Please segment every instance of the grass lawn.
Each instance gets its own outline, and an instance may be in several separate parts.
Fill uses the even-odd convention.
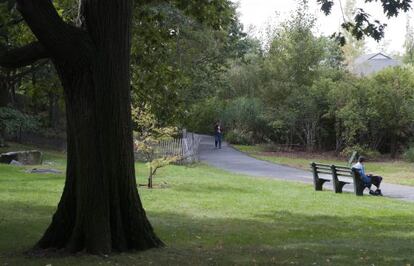
[[[258,145],[256,146],[232,145],[237,149],[259,159],[290,166],[302,169],[309,170],[310,168],[309,164],[313,161],[321,163],[342,165],[346,165],[347,161],[330,156],[314,154],[283,153],[281,152],[264,152],[263,147]],[[388,160],[384,161],[366,162],[366,171],[384,177],[384,182],[398,184],[414,186],[414,164],[398,160],[392,161]]]
[[[355,197],[352,193],[336,194],[329,191],[315,192],[310,185],[233,175],[204,165],[198,165],[193,167],[171,166],[161,169],[154,182],[159,187],[152,190],[138,188],[148,216],[157,233],[166,244],[166,248],[137,253],[116,254],[106,257],[80,255],[64,258],[29,258],[22,254],[39,239],[49,223],[61,194],[65,176],[53,174],[28,174],[23,167],[0,165],[0,266],[19,265],[242,265],[268,264],[287,265],[414,265],[414,204],[378,197]],[[145,183],[145,165],[137,164],[139,183]],[[56,165],[60,164],[65,155],[51,154],[51,159],[57,159]]]

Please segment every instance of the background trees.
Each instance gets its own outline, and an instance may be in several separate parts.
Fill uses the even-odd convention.
[[[387,96],[396,93],[394,87],[382,88],[386,84],[394,84],[390,74],[386,75],[386,82],[378,77],[362,78],[354,77],[346,71],[353,58],[364,52],[364,42],[358,39],[370,22],[357,7],[355,1],[347,1],[344,11],[348,21],[356,20],[351,28],[351,33],[342,32],[347,39],[346,46],[340,47],[332,39],[315,36],[315,20],[307,11],[306,5],[301,5],[289,20],[271,28],[272,33],[264,43],[246,35],[238,21],[234,6],[229,1],[219,0],[201,4],[190,1],[177,0],[160,2],[137,2],[133,8],[131,73],[132,102],[133,106],[153,115],[160,126],[172,126],[187,127],[191,130],[209,133],[214,122],[221,119],[225,124],[229,139],[238,142],[253,143],[267,141],[286,144],[300,144],[308,150],[323,149],[333,149],[339,152],[348,147],[360,146],[368,149],[389,152],[403,149],[410,141],[410,122],[402,122],[403,126],[386,124],[380,116],[389,117],[395,110],[387,107],[387,116],[377,108],[380,100],[390,105]],[[40,61],[18,70],[1,70],[2,89],[1,106],[9,106],[26,115],[32,116],[37,120],[44,134],[61,136],[65,129],[63,91],[52,66],[49,61]],[[1,7],[6,12],[1,12],[1,44],[9,49],[35,39],[16,12],[7,12],[14,8],[9,1],[3,1]],[[53,3],[64,20],[73,24],[77,19],[77,3],[72,0],[60,0]],[[374,27],[364,33],[380,37],[382,27]],[[408,30],[406,48],[406,62],[410,62],[410,32]],[[399,6],[391,5],[387,7],[393,16],[398,11],[405,8],[406,4]],[[331,1],[320,1],[324,10],[329,10]],[[400,72],[409,73],[411,68],[402,68]],[[402,101],[410,102],[406,96]]]
[[[266,45],[262,45],[255,40],[247,38],[244,43],[248,46],[247,52],[237,59],[229,59],[229,68],[225,75],[224,84],[217,88],[215,95],[195,104],[190,111],[189,129],[208,133],[214,121],[221,119],[225,126],[227,139],[235,143],[247,143],[270,142],[289,145],[298,144],[309,151],[318,149],[333,150],[339,153],[355,149],[369,153],[389,153],[393,156],[399,151],[403,151],[412,139],[412,87],[410,77],[414,74],[412,68],[408,67],[389,69],[369,77],[357,77],[349,72],[350,62],[364,51],[364,43],[352,34],[344,33],[348,40],[347,44],[343,46],[328,38],[314,36],[314,19],[307,11],[306,5],[301,5],[289,19],[273,29]],[[356,6],[354,1],[347,1],[346,12],[350,20],[354,19]]]

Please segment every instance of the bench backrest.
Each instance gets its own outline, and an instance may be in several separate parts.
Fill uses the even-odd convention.
[[[322,164],[313,162],[311,165],[312,168],[316,173],[327,174],[331,175],[334,174],[337,176],[352,177],[352,171],[350,167],[346,166],[330,165],[326,164]]]
[[[348,165],[351,166],[355,160],[356,161],[358,159],[359,155],[357,151],[353,151],[352,155],[351,156],[348,161]]]
[[[331,174],[331,165],[321,164],[313,162],[312,164],[311,162],[311,167],[314,172],[320,174],[318,173],[325,174]]]
[[[341,166],[333,165],[331,166],[332,172],[332,174],[335,174],[336,176],[351,177],[352,177],[352,170],[351,168],[346,166]]]

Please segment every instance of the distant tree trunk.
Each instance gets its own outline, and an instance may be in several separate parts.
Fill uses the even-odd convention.
[[[396,157],[398,149],[398,142],[396,133],[392,133],[391,136],[390,148],[391,158],[395,159],[394,158]]]
[[[9,95],[7,78],[4,74],[0,72],[0,108],[5,107],[9,104],[10,99]],[[5,130],[0,124],[0,147],[3,147],[5,144]]]
[[[147,218],[139,197],[135,178],[130,105],[130,87],[129,72],[131,0],[80,0],[80,28],[76,28],[63,22],[49,0],[17,0],[19,10],[40,42],[28,48],[47,53],[53,61],[64,88],[67,120],[67,173],[65,187],[57,210],[48,229],[35,247],[41,249],[58,248],[72,252],[83,251],[98,254],[106,254],[112,251],[141,250],[162,246],[162,242],[157,238]]]
[[[344,145],[345,139],[344,141],[343,130],[342,122],[336,119],[335,124],[335,151],[336,155],[339,155]]]
[[[56,129],[58,125],[59,119],[59,103],[58,105],[59,96],[58,94],[51,92],[48,93],[49,107],[49,126],[52,128]]]
[[[10,87],[9,74],[2,71],[1,73],[0,71],[0,108],[2,107],[6,107],[10,102]]]
[[[305,136],[304,141],[305,139],[306,150],[307,152],[311,152],[314,151],[315,145],[315,140],[317,128],[317,122],[313,121],[305,121],[303,127],[303,132]]]

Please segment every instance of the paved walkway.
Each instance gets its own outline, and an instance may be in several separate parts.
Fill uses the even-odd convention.
[[[200,160],[215,167],[220,168],[235,173],[243,174],[251,176],[264,177],[309,183],[309,184],[313,183],[311,172],[272,163],[256,159],[236,150],[224,143],[223,142],[222,149],[214,149],[214,138],[210,136],[202,135],[200,146]],[[382,183],[381,188],[384,195],[385,196],[414,202],[414,187]],[[352,184],[345,186],[343,190],[353,192]]]

